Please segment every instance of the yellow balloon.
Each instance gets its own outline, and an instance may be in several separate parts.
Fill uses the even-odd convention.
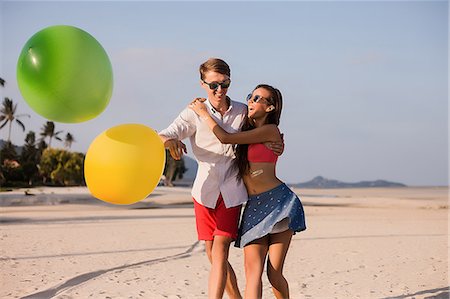
[[[165,152],[164,145],[155,131],[147,126],[139,124],[124,124],[108,129],[97,136],[90,146],[85,157],[84,169],[86,184],[91,194],[95,197],[106,202],[116,204],[131,204],[146,198],[156,187],[164,170],[165,160]]]

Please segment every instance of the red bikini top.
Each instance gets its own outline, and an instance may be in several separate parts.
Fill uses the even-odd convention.
[[[271,150],[267,148],[264,144],[260,143],[255,143],[257,144],[249,144],[247,153],[249,162],[263,162],[276,163],[278,158],[278,156]]]

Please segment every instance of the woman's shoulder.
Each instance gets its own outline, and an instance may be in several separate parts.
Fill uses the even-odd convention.
[[[277,124],[267,123],[263,125],[265,127],[274,128],[278,129],[278,125]]]
[[[261,126],[263,127],[263,128],[267,130],[271,130],[279,132],[279,130],[278,125],[274,124],[265,124]]]
[[[274,124],[264,124],[264,125],[260,127],[266,132],[272,136],[278,141],[281,140],[281,133],[278,127],[278,125]]]

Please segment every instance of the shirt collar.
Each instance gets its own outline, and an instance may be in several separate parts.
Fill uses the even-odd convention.
[[[209,97],[205,102],[205,103],[213,114],[218,113],[218,112],[212,105],[209,99]],[[227,95],[227,99],[229,103],[229,106],[226,112],[224,113],[227,113],[231,111],[232,109],[232,102],[231,100]]]

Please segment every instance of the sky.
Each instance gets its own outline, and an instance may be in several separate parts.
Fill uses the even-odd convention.
[[[76,2],[0,1],[0,77],[6,80],[6,86],[0,89],[1,98],[8,97],[18,104],[18,113],[29,113],[31,117],[21,119],[26,125],[26,132],[13,125],[12,142],[21,146],[29,129],[38,133],[47,120],[31,109],[21,95],[16,82],[16,67],[19,54],[28,39],[38,31],[53,25],[71,25],[87,31],[104,47],[112,63],[114,82],[113,93],[108,106],[99,116],[86,122],[73,124],[55,123],[56,129],[71,133],[76,138],[71,150],[85,153],[96,136],[111,127],[127,123],[140,123],[159,131],[168,126],[193,98],[206,95],[199,82],[198,66],[210,57],[220,57],[230,64],[232,83],[227,95],[243,103],[247,94],[259,83],[267,83],[281,89],[284,103],[280,127],[285,139],[285,150],[277,165],[277,175],[287,183],[305,182],[319,175],[346,182],[383,179],[413,186],[448,186],[448,24],[448,1],[346,1],[230,2],[208,1],[156,2],[82,1]],[[7,129],[1,129],[0,139],[7,139]],[[63,147],[62,143],[53,142],[52,146]]]

